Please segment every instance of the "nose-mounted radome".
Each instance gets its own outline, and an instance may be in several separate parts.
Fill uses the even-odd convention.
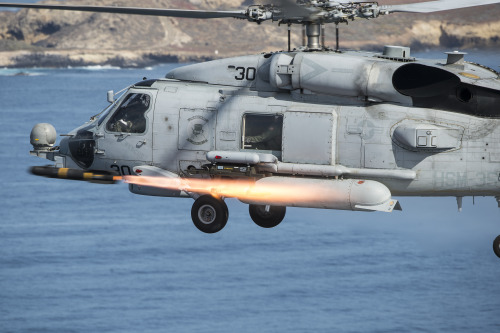
[[[45,123],[39,123],[34,126],[31,132],[30,137],[30,143],[32,144],[35,151],[44,150],[48,149],[53,147],[56,141],[57,135],[55,128],[51,124]]]

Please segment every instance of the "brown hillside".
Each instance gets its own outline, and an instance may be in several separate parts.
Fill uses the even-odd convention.
[[[268,22],[258,25],[241,20],[229,19],[196,20],[108,14],[52,11],[42,10],[21,10],[17,12],[0,12],[0,66],[55,66],[105,64],[112,64],[124,66],[142,66],[156,62],[198,60],[286,49],[286,27]],[[428,15],[394,14],[369,21],[360,20],[341,26],[341,46],[345,48],[364,49],[379,49],[386,44],[395,44],[411,46],[416,49],[441,47],[451,49],[476,48],[500,48],[500,4]],[[237,0],[144,0],[140,1],[132,0],[66,0],[66,4],[113,5],[192,9],[219,9],[226,10],[243,8],[251,1]],[[301,45],[301,31],[298,26],[293,28],[293,45]],[[334,26],[327,26],[327,42],[333,47]],[[385,0],[378,3],[389,4],[405,3],[417,1],[393,1]],[[46,3],[60,3],[60,1],[46,1]]]

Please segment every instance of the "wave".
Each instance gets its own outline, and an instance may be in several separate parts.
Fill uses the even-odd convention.
[[[71,66],[65,67],[68,69],[76,69],[93,71],[106,70],[115,70],[122,69],[122,68],[118,66],[104,65],[91,65],[87,66],[79,66],[75,67]]]
[[[47,74],[45,74],[40,72],[27,69],[17,69],[3,68],[1,69],[0,70],[0,76],[42,76]]]

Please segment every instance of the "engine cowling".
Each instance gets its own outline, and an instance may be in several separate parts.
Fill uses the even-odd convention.
[[[270,71],[270,85],[276,88],[290,90],[305,89],[315,93],[330,95],[365,98],[374,101],[388,101],[398,103],[409,104],[411,99],[397,91],[392,84],[392,75],[401,65],[400,63],[384,61],[376,58],[362,57],[340,54],[306,53],[288,54],[284,53],[274,55],[271,62]]]

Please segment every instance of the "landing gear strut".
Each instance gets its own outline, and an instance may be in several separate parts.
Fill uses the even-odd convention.
[[[275,206],[257,205],[249,204],[249,210],[250,216],[255,223],[259,226],[265,228],[272,228],[278,225],[284,219],[286,212],[286,207]]]
[[[500,258],[500,235],[494,240],[493,245],[493,250],[496,255]]]
[[[191,215],[194,225],[201,231],[207,233],[215,233],[223,229],[228,220],[228,210],[227,206],[223,200],[209,195],[203,195],[196,200],[192,206]]]

